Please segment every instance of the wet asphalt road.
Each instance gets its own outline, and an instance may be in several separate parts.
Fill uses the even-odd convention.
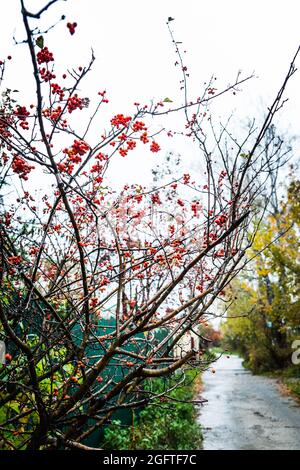
[[[215,363],[215,374],[207,370],[203,375],[203,388],[202,397],[209,401],[200,408],[199,419],[203,429],[204,439],[203,450],[245,450],[288,449],[293,450],[300,449],[300,407],[292,398],[282,395],[279,390],[275,379],[258,376],[254,376],[243,368],[241,359],[235,356],[224,356]]]

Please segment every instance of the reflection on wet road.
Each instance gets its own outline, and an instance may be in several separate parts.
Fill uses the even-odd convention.
[[[300,408],[291,397],[282,396],[276,384],[276,380],[260,376],[254,376],[243,368],[241,359],[235,356],[224,356],[215,363],[215,374],[207,370],[203,375],[203,389],[202,396],[209,401],[201,407],[199,418],[204,434],[204,450],[231,449],[235,450],[250,449],[300,449]]]

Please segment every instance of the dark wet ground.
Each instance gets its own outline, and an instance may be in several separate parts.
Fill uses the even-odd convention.
[[[224,356],[215,363],[215,374],[207,370],[203,375],[203,381],[204,389],[201,396],[209,401],[200,408],[199,420],[203,428],[204,440],[203,446],[204,450],[212,450],[275,449],[288,449],[293,450],[300,449],[300,406],[290,397],[284,396],[280,393],[275,379],[258,376],[254,376],[243,368],[241,359],[235,356]]]

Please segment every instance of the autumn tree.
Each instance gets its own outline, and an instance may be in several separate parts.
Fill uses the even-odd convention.
[[[228,291],[230,305],[228,309],[228,318],[223,327],[225,342],[228,346],[240,352],[250,367],[255,371],[280,369],[291,366],[292,346],[294,341],[299,335],[299,204],[299,180],[290,181],[285,198],[281,202],[271,203],[271,210],[261,225],[251,249],[248,255],[251,268],[236,280]]]

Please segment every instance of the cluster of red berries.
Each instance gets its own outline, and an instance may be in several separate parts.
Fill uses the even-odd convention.
[[[43,63],[48,63],[55,60],[54,59],[53,55],[46,46],[37,53],[37,60],[39,65]]]
[[[98,153],[95,157],[95,159],[98,159],[100,161],[106,161],[108,160],[108,156],[100,152],[101,153]]]
[[[195,201],[191,203],[191,209],[193,213],[194,216],[197,217],[199,209],[200,209],[200,203],[199,201]]]
[[[119,128],[120,126],[127,127],[132,118],[129,116],[126,117],[122,114],[118,114],[112,118],[111,121],[112,126]]]
[[[94,297],[90,299],[90,307],[93,308],[97,307],[99,301],[97,297]]]
[[[108,285],[110,282],[109,278],[105,277],[107,276],[102,276],[99,282],[100,286],[102,287]]]
[[[26,108],[25,106],[18,106],[13,112],[15,116],[17,116],[20,121],[20,127],[22,127],[22,129],[27,130],[29,129],[29,124],[27,120],[26,119],[30,114],[30,113]]]
[[[106,90],[105,90],[101,92],[99,90],[98,95],[102,97],[102,98],[101,102],[103,103],[107,103],[110,101],[105,97],[106,93]]]
[[[60,126],[63,128],[67,128],[68,124],[66,119],[61,119],[63,112],[61,106],[59,106],[51,112],[49,116],[51,120],[51,121],[56,122],[60,121]]]
[[[77,27],[77,23],[75,22],[72,23],[68,22],[67,24],[67,28],[68,28],[71,35],[73,35],[75,32],[75,28]]]
[[[12,162],[12,168],[13,172],[18,174],[20,179],[27,180],[28,180],[28,175],[34,167],[34,166],[29,165],[21,156],[17,155],[15,155]]]
[[[214,95],[216,90],[218,89],[211,87],[210,86],[207,90],[208,94],[210,95]]]
[[[69,98],[68,99],[67,105],[68,109],[68,112],[71,113],[75,110],[78,109],[82,110],[83,109],[83,105],[81,97],[80,99],[76,93],[75,95]]]
[[[132,130],[135,132],[142,131],[146,131],[147,129],[145,125],[142,121],[135,121],[132,126]]]
[[[67,161],[77,164],[81,163],[82,159],[80,155],[76,154],[70,154],[69,156],[69,160]]]
[[[67,166],[70,162],[72,163],[79,164],[82,160],[81,156],[83,156],[90,148],[87,143],[83,141],[75,140],[73,144],[70,149],[66,148],[62,151],[68,155],[68,159]]]
[[[46,82],[52,81],[51,80],[56,78],[56,75],[55,75],[44,67],[40,69],[39,68],[39,72],[41,76],[42,80],[44,80]]]
[[[170,236],[173,236],[175,232],[175,227],[172,223],[168,228],[169,233],[170,231]]]
[[[221,186],[223,185],[223,181],[224,179],[227,175],[227,173],[223,170],[222,170],[219,176],[218,181],[218,185]]]
[[[62,110],[61,106],[58,106],[57,108],[52,111],[50,115],[50,119],[55,122],[57,122],[60,118],[62,114]]]
[[[30,113],[26,108],[25,106],[17,106],[17,107],[13,112],[15,116],[16,116],[21,120],[26,120],[26,119],[30,114]]]
[[[183,182],[184,184],[188,184],[190,181],[190,175],[188,174],[184,174],[183,177]]]
[[[123,157],[125,157],[127,155],[128,151],[127,149],[121,147],[119,150],[120,155]]]
[[[124,157],[125,156],[126,156],[129,150],[133,150],[136,146],[136,142],[133,140],[131,139],[127,141],[127,146],[126,148],[122,147],[119,150],[120,155]]]
[[[134,200],[138,202],[136,203],[140,203],[143,199],[143,194],[138,194],[134,196]]]
[[[16,265],[20,264],[23,260],[21,256],[11,256],[10,258],[9,256],[7,260],[9,264]]]
[[[225,256],[225,250],[222,248],[220,249],[214,253],[214,257],[220,257],[220,258]]]
[[[202,293],[204,289],[203,286],[204,285],[198,284],[195,286],[196,290],[197,290],[201,293]]]
[[[150,150],[151,152],[155,153],[159,151],[160,150],[160,146],[154,141],[151,143]]]
[[[121,141],[126,141],[127,139],[127,134],[123,132],[122,134],[118,136],[118,139]]]
[[[149,140],[147,132],[145,132],[140,136],[140,140],[145,144],[149,142]]]
[[[62,101],[64,97],[64,90],[56,83],[52,83],[51,86],[52,94],[58,94],[59,96],[60,101]]]
[[[155,262],[160,264],[165,265],[166,263],[166,258],[165,256],[161,254],[157,254],[155,257]]]
[[[225,224],[227,220],[227,216],[223,214],[222,214],[218,216],[217,216],[215,220],[215,223],[219,226],[221,226]]]
[[[62,173],[65,173],[72,174],[72,173],[74,169],[74,164],[68,163],[61,163],[63,162],[57,164],[57,166],[58,170]]]
[[[74,142],[71,147],[71,149],[64,153],[68,153],[70,155],[75,154],[84,155],[90,149],[89,145],[85,142],[84,141],[74,140]]]
[[[121,127],[128,127],[130,122],[133,119],[129,116],[124,116],[124,114],[116,114],[111,120],[111,124],[118,129]],[[145,144],[149,142],[149,139],[146,126],[145,126],[144,122],[140,121],[135,121],[132,125],[133,132],[137,132],[144,131],[140,136],[140,140]],[[122,147],[118,150],[121,156],[126,156],[129,150],[133,150],[136,146],[136,141],[132,139],[127,142],[127,148]],[[160,151],[160,146],[153,140],[150,146],[150,151],[155,153]],[[117,138],[122,141],[126,141],[128,136],[124,133]],[[109,145],[115,146],[116,142],[112,141]]]
[[[128,150],[133,150],[136,146],[136,141],[135,141],[131,139],[127,141],[127,146]]]
[[[151,195],[151,200],[153,204],[161,204],[161,202],[160,197],[158,193],[155,193]]]
[[[98,174],[102,172],[103,168],[103,167],[98,160],[91,168],[91,173],[98,173]]]
[[[24,130],[29,130],[29,123],[27,121],[23,121],[20,123],[20,127]]]
[[[210,232],[209,235],[209,239],[212,241],[214,241],[218,239],[218,235],[214,232]]]
[[[34,255],[38,253],[39,252],[39,248],[37,247],[31,247],[28,252],[29,252],[30,255]]]
[[[62,227],[61,224],[56,224],[52,226],[52,227],[54,231],[59,233],[60,232]]]

